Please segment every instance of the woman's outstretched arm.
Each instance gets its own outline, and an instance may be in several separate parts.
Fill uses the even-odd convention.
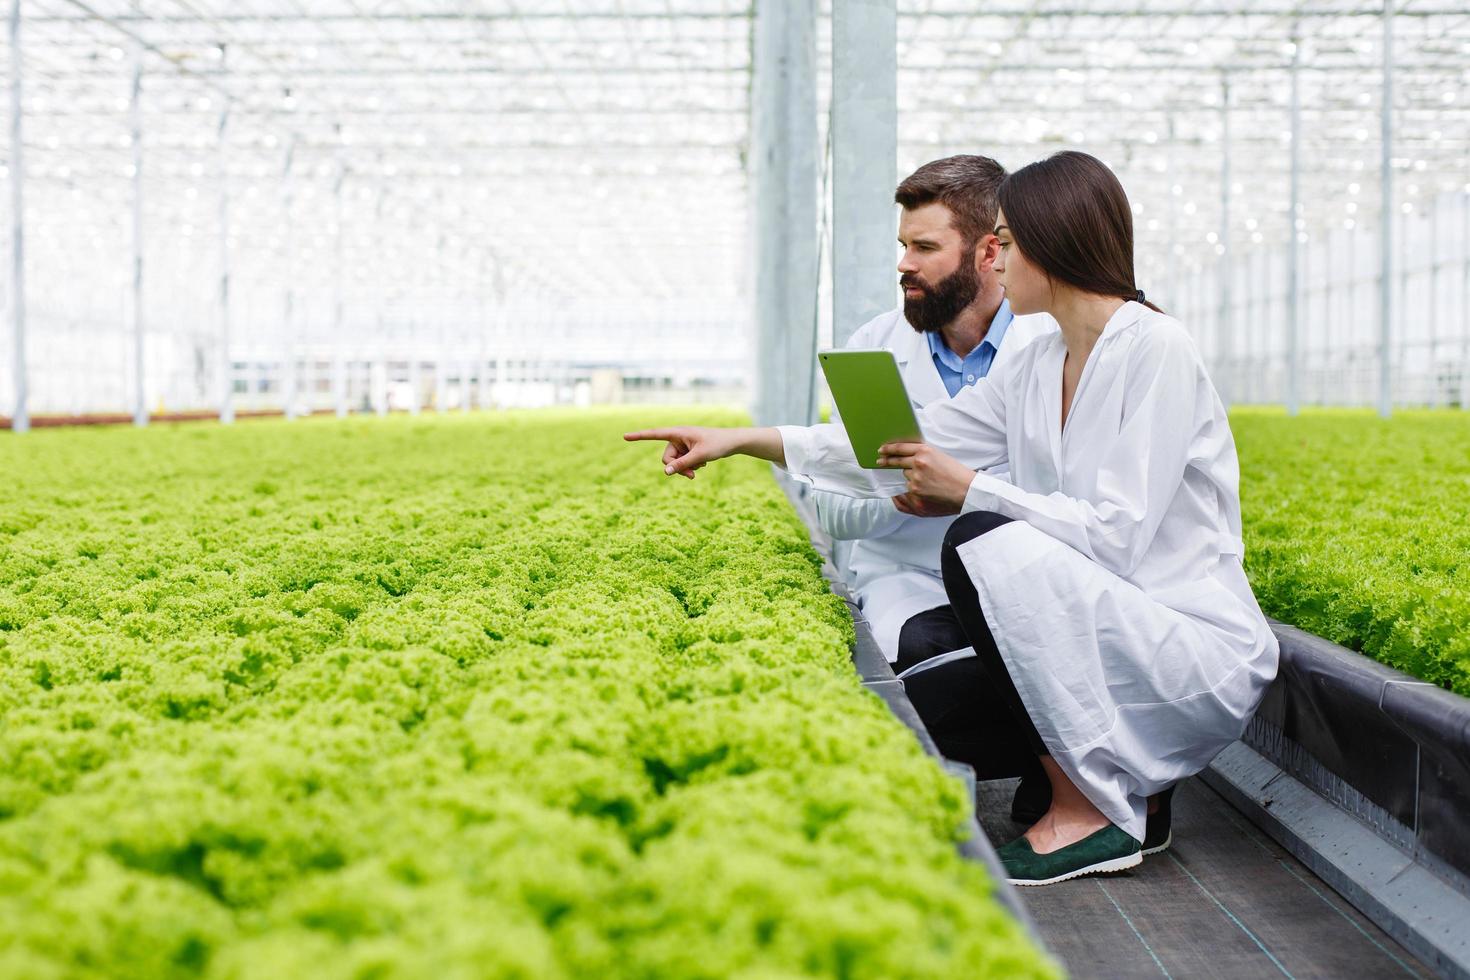
[[[694,479],[694,471],[710,461],[741,454],[763,459],[784,467],[785,457],[781,435],[775,427],[720,428],[688,426],[645,430],[624,434],[625,441],[664,441],[668,443],[662,459],[667,476],[678,474]]]

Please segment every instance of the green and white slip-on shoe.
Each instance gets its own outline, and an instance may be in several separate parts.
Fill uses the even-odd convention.
[[[1023,835],[996,850],[1011,884],[1022,886],[1048,885],[1088,874],[1120,871],[1139,865],[1142,861],[1140,842],[1111,823],[1080,841],[1046,854],[1037,854]]]

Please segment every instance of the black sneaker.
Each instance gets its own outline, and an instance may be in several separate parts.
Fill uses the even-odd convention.
[[[1177,784],[1170,786],[1157,795],[1158,803],[1156,812],[1147,815],[1146,831],[1141,853],[1145,856],[1161,853],[1169,848],[1172,843],[1171,816],[1171,803],[1173,794]]]

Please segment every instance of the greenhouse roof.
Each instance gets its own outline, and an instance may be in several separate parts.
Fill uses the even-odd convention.
[[[229,210],[229,251],[237,280],[328,288],[341,269],[349,296],[387,310],[435,299],[478,306],[647,308],[651,303],[733,309],[746,293],[751,9],[748,0],[486,0],[478,3],[228,2],[221,0],[22,0],[27,200],[32,262],[42,288],[83,271],[127,281],[132,230],[132,80],[139,64],[143,219],[150,261],[169,269],[178,290],[210,294],[222,205]],[[1300,65],[1302,234],[1310,236],[1377,220],[1384,31],[1382,9],[1359,2],[1267,3],[975,3],[901,2],[898,57],[900,172],[950,152],[987,152],[1013,168],[1061,147],[1088,148],[1118,169],[1137,210],[1142,281],[1210,261],[1221,247],[1223,99],[1229,98],[1230,243],[1280,243],[1287,233],[1291,65]],[[1399,207],[1409,212],[1438,193],[1463,190],[1470,170],[1470,14],[1442,2],[1401,4],[1393,20],[1395,132],[1392,153]],[[819,75],[824,119],[830,50],[825,0]]]

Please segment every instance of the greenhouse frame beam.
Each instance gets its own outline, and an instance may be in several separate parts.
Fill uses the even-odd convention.
[[[1299,414],[1300,404],[1299,369],[1300,289],[1300,240],[1301,230],[1300,173],[1301,113],[1298,69],[1300,42],[1293,31],[1292,69],[1290,75],[1290,138],[1287,262],[1287,412],[1292,416]]]
[[[124,24],[202,25],[265,23],[271,24],[392,22],[408,23],[554,21],[653,21],[694,20],[739,22],[748,19],[749,15],[745,10],[721,11],[700,10],[622,11],[616,13],[531,11],[515,10],[504,12],[441,12],[362,14],[327,13],[271,14],[166,15],[152,16],[137,14],[101,15],[77,0],[66,0],[70,5],[86,11],[93,18]],[[50,15],[28,19],[45,24],[74,24],[83,18]]]
[[[744,21],[751,15],[744,9],[725,11],[696,10],[635,11],[570,13],[549,11],[384,13],[380,14],[226,14],[203,16],[173,15],[148,16],[136,14],[102,15],[76,0],[66,1],[94,18],[122,24],[157,23],[167,25],[274,24],[383,22],[388,23],[429,23],[533,21],[553,22],[572,21]],[[1151,18],[1218,18],[1240,16],[1286,18],[1364,18],[1381,16],[1382,7],[1365,5],[1348,8],[1286,6],[1243,10],[1237,6],[1186,6],[1104,11],[1094,7],[1049,7],[1042,11],[1027,5],[990,6],[977,10],[930,10],[899,13],[900,20],[1034,18],[1040,15],[1062,17],[1088,17],[1128,19]],[[1460,16],[1465,9],[1446,6],[1415,9],[1400,12],[1411,17]],[[27,18],[37,24],[74,24],[83,18],[52,15]]]
[[[281,86],[295,80],[358,79],[373,81],[443,79],[452,82],[469,78],[512,76],[518,81],[547,77],[589,76],[601,80],[622,76],[633,78],[651,75],[702,76],[730,79],[731,88],[737,87],[751,68],[746,64],[722,66],[680,65],[610,68],[562,66],[540,69],[517,66],[474,65],[449,68],[311,68],[231,73],[237,81]],[[902,63],[898,73],[971,74],[987,77],[997,74],[1075,72],[1086,75],[1173,73],[1201,76],[1219,69],[1204,63],[1142,61],[1099,68],[1077,68],[1075,61],[1033,61],[999,64],[978,60],[968,63]],[[1236,75],[1259,73],[1284,73],[1290,70],[1290,61],[1264,60],[1252,62],[1233,61],[1227,70]],[[1372,63],[1345,62],[1304,66],[1301,70],[1324,74],[1361,74]],[[1416,62],[1414,71],[1456,74],[1464,70],[1463,63],[1451,61]],[[67,82],[90,79],[111,80],[112,74],[104,70],[77,69],[68,73]],[[169,66],[194,79],[209,78],[168,58]],[[282,109],[249,107],[259,114],[282,115]],[[242,93],[215,86],[216,90],[228,98],[242,98]],[[289,114],[293,117],[308,114],[298,111]]]
[[[145,322],[143,289],[144,263],[144,240],[142,175],[143,163],[141,97],[143,70],[142,48],[135,45],[129,109],[129,125],[132,156],[132,305],[134,392],[134,425],[141,427],[148,425],[148,409],[146,401],[145,353]]]
[[[12,208],[11,304],[12,308],[14,405],[12,410],[11,429],[18,434],[26,433],[30,428],[27,394],[25,263],[23,102],[22,98],[23,66],[21,42],[22,0],[12,0],[8,29],[11,56],[10,63],[11,111],[9,168]]]
[[[348,414],[347,379],[340,340],[343,335],[344,313],[343,271],[344,265],[344,221],[343,188],[346,177],[346,167],[338,160],[333,187],[333,200],[335,229],[333,242],[334,256],[333,269],[334,337],[339,338],[338,342],[333,343],[332,386],[335,414],[340,419]]]
[[[228,151],[229,102],[220,112],[217,132],[218,228],[218,251],[219,273],[218,289],[220,342],[220,353],[218,369],[220,381],[219,420],[225,424],[233,423],[235,418],[233,402],[233,363],[231,351],[230,268],[230,239]]]
[[[1380,279],[1380,348],[1378,413],[1382,418],[1389,418],[1392,412],[1391,319],[1392,314],[1393,230],[1395,206],[1392,166],[1393,132],[1393,25],[1394,9],[1393,0],[1384,0],[1382,8],[1383,51],[1381,110],[1381,128]]]
[[[117,18],[101,14],[80,0],[63,0],[68,4],[86,13],[90,19],[106,24],[126,36],[137,48],[155,55],[167,63],[181,74],[186,75],[212,88],[226,98],[232,97],[232,93],[222,87],[208,74],[199,72],[182,64],[178,58],[169,54],[124,24]],[[78,22],[78,18],[56,18],[58,22],[73,24]],[[86,77],[90,72],[72,72],[73,77]],[[45,18],[27,18],[32,23],[46,22]],[[149,17],[138,17],[139,22],[146,22],[154,19]]]
[[[298,396],[295,325],[295,279],[289,272],[284,278],[282,301],[282,339],[281,395],[284,418],[288,421],[295,420]],[[294,189],[293,166],[297,142],[294,136],[287,140],[283,155],[280,174],[283,223],[284,254],[288,270],[296,268],[296,233],[294,217]]]
[[[1031,6],[998,7],[990,6],[977,10],[927,10],[902,16],[916,19],[1049,18],[1053,17],[1115,19],[1271,17],[1276,18],[1364,18],[1381,16],[1382,7],[1368,5],[1345,9],[1336,9],[1328,7],[1298,8],[1287,6],[1271,8],[1242,8],[1238,6],[1203,7],[1184,5],[1179,7],[1157,8],[1152,7],[1128,10],[1102,10],[1095,7],[1048,7],[1041,9]],[[1416,17],[1463,16],[1466,10],[1452,6],[1417,9],[1407,13]]]
[[[832,262],[833,346],[842,347],[861,324],[893,308],[895,300],[894,275],[894,206],[892,198],[897,181],[897,0],[832,0]]]
[[[1221,158],[1220,162],[1221,208],[1217,262],[1219,281],[1218,333],[1217,344],[1222,356],[1224,372],[1220,379],[1222,399],[1228,405],[1233,400],[1236,374],[1231,309],[1233,276],[1229,264],[1231,256],[1230,239],[1230,216],[1232,203],[1230,109],[1231,98],[1230,73],[1221,72],[1220,142]]]
[[[757,416],[761,424],[807,424],[815,418],[815,359],[816,300],[819,283],[817,89],[816,0],[755,0],[752,100],[751,163],[755,218],[755,274],[757,349]]]

